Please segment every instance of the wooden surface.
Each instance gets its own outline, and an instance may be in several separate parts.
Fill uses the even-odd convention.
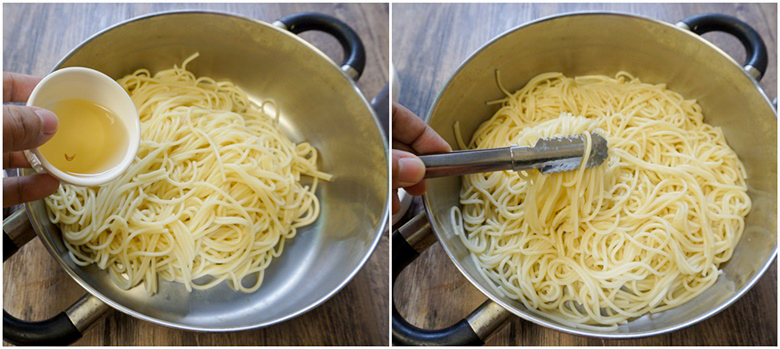
[[[4,70],[44,76],[59,59],[89,36],[120,21],[148,13],[176,9],[208,9],[236,14],[269,22],[288,14],[313,11],[334,15],[350,25],[361,37],[366,47],[367,59],[366,70],[357,84],[369,99],[375,96],[388,81],[388,6],[383,4],[100,4],[4,4],[3,8]],[[77,345],[387,345],[388,340],[388,245],[386,235],[365,266],[345,288],[326,303],[303,315],[278,325],[263,329],[228,333],[200,333],[176,330],[148,323],[114,311],[85,333]],[[40,320],[58,313],[85,293],[48,254],[40,242],[35,239],[3,265],[3,304],[7,311],[28,320]],[[302,37],[311,42],[336,61],[340,61],[342,53],[335,38],[319,33],[303,33]]]
[[[438,91],[463,60],[491,39],[507,30],[534,19],[559,13],[588,10],[620,11],[642,15],[674,23],[688,16],[713,12],[733,15],[749,23],[759,32],[769,48],[770,65],[761,84],[771,99],[777,97],[777,4],[581,4],[445,4],[441,5],[393,4],[393,63],[399,74],[401,86],[400,102],[422,116],[432,104]],[[594,345],[777,345],[777,268],[775,263],[752,290],[723,312],[694,326],[669,334],[634,340],[605,340],[569,335],[513,318],[487,341],[489,345],[564,345],[569,346]],[[435,244],[404,271],[394,289],[393,297],[401,312],[412,324],[429,329],[447,327],[461,319],[487,298],[467,281],[449,259],[439,244]],[[704,35],[740,62],[744,60],[744,51],[737,40],[724,34],[715,33]],[[417,198],[411,211],[422,210]]]

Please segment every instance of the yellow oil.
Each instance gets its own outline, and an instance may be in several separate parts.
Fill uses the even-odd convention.
[[[67,99],[46,107],[58,116],[58,128],[54,136],[38,149],[47,161],[57,168],[64,172],[75,175],[95,175],[108,171],[119,163],[127,151],[128,141],[128,132],[125,126],[114,112],[102,106],[90,101],[82,99]]]

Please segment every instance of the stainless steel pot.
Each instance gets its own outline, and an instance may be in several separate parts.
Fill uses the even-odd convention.
[[[79,267],[68,257],[58,228],[48,221],[43,201],[27,203],[26,209],[3,221],[5,238],[4,259],[9,257],[8,248],[22,245],[37,234],[52,256],[89,293],[76,304],[53,319],[37,323],[24,322],[4,313],[4,340],[20,344],[62,344],[74,341],[100,314],[111,308],[150,322],[180,329],[206,331],[233,331],[267,326],[295,317],[321,304],[347,284],[365,263],[378,243],[387,220],[389,194],[386,139],[371,106],[355,84],[365,65],[365,53],[358,35],[344,23],[332,17],[314,13],[291,15],[270,24],[229,14],[206,12],[168,12],[132,19],[105,30],[82,43],[57,64],[54,70],[71,66],[84,66],[99,70],[114,78],[119,78],[140,68],[147,68],[154,72],[178,64],[197,51],[201,55],[187,67],[196,74],[234,82],[255,99],[273,98],[282,111],[280,126],[293,141],[308,141],[319,151],[322,169],[334,175],[333,180],[318,187],[317,195],[321,203],[321,214],[316,222],[298,231],[297,236],[286,244],[284,253],[270,265],[261,288],[253,294],[234,292],[225,283],[209,290],[188,292],[181,284],[161,282],[158,293],[149,298],[141,285],[126,292],[115,286],[106,273],[95,266]],[[294,34],[308,30],[320,30],[335,36],[345,49],[344,62],[339,66],[317,49]]]
[[[688,18],[675,25],[631,15],[608,13],[577,13],[545,18],[508,31],[482,47],[462,64],[441,90],[427,116],[427,122],[456,149],[452,125],[458,120],[465,139],[469,139],[478,126],[492,116],[499,108],[484,103],[504,96],[496,84],[494,72],[500,70],[503,84],[511,91],[520,89],[533,77],[541,73],[555,71],[570,76],[593,74],[613,75],[622,69],[649,83],[666,83],[669,88],[701,103],[706,122],[721,127],[728,142],[743,162],[748,174],[749,195],[754,206],[746,220],[745,232],[730,261],[722,265],[723,273],[715,284],[698,297],[674,309],[635,319],[611,332],[595,331],[571,327],[528,311],[520,302],[502,297],[489,287],[451,226],[449,216],[451,207],[459,205],[460,177],[452,177],[429,180],[425,198],[426,211],[393,233],[393,280],[404,268],[437,239],[453,262],[468,280],[490,299],[465,319],[449,328],[440,330],[422,330],[408,323],[393,309],[393,339],[397,344],[480,344],[512,314],[546,327],[573,334],[606,338],[633,338],[670,332],[706,319],[730,305],[751,288],[776,258],[777,134],[776,111],[757,83],[767,67],[767,51],[758,34],[746,24],[734,18],[721,15],[705,15]],[[748,60],[743,66],[698,35],[713,30],[727,32],[737,37],[746,47]]]

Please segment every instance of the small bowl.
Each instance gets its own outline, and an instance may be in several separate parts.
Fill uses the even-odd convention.
[[[105,107],[115,113],[124,125],[128,132],[126,152],[118,164],[109,170],[99,174],[77,175],[67,173],[53,166],[41,153],[38,148],[25,152],[26,157],[36,171],[40,173],[46,172],[64,182],[78,186],[95,186],[104,184],[118,177],[129,167],[136,155],[140,141],[140,123],[138,113],[130,97],[118,83],[108,76],[96,70],[80,67],[71,67],[58,70],[46,76],[33,90],[26,105],[42,107],[49,106],[66,99],[84,99]],[[84,135],[84,142],[90,142],[89,135]]]

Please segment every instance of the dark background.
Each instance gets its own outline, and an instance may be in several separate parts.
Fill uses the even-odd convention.
[[[772,100],[777,96],[777,4],[602,4],[580,3],[576,4],[393,4],[393,64],[398,73],[401,89],[400,102],[418,115],[424,115],[447,80],[467,57],[493,38],[506,31],[532,20],[561,13],[581,11],[606,11],[631,13],[674,23],[689,16],[706,13],[720,13],[735,16],[748,23],[760,33],[769,50],[769,67],[760,84]],[[548,329],[514,317],[488,340],[488,345],[622,345],[777,345],[777,267],[775,262],[752,290],[724,311],[694,326],[668,334],[633,340],[605,340],[571,335]],[[430,329],[448,327],[463,318],[487,298],[462,275],[438,244],[434,244],[401,274],[392,295],[401,312],[412,324]],[[736,38],[722,33],[708,33],[703,36],[742,63],[745,57],[744,49]],[[419,198],[415,200],[405,219],[422,210]]]
[[[389,12],[387,4],[4,4],[3,9],[3,70],[43,76],[68,52],[90,36],[121,21],[145,14],[176,9],[206,9],[232,13],[269,22],[289,14],[314,11],[332,15],[347,23],[359,34],[366,48],[367,65],[358,85],[367,98],[372,99],[388,81]],[[117,311],[98,321],[76,345],[359,345],[386,345],[388,341],[388,240],[384,236],[367,264],[345,288],[324,304],[299,317],[264,329],[226,333],[201,333],[171,329],[136,319]],[[85,293],[49,255],[38,239],[34,239],[3,265],[3,307],[12,314],[28,320],[41,320],[59,313]],[[308,32],[300,35],[338,62],[342,61],[342,50],[336,39],[322,33]]]

